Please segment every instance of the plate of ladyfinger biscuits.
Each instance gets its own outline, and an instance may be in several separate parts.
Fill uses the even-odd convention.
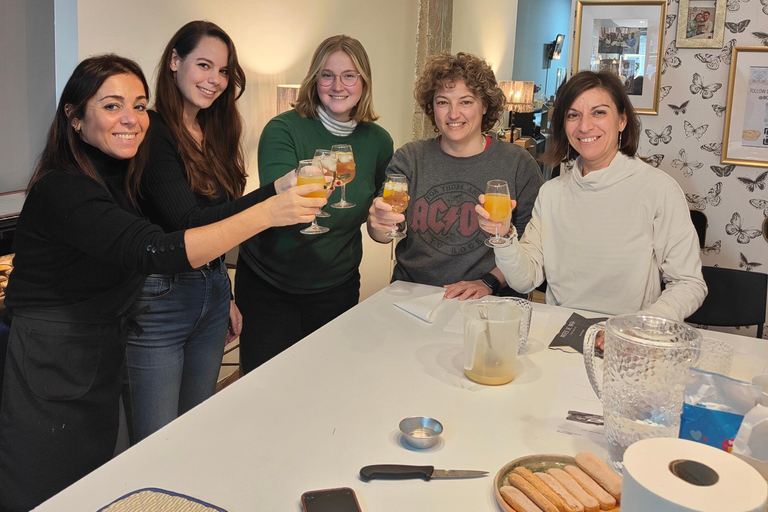
[[[621,477],[615,473],[599,458],[587,451],[574,456],[547,454],[533,455],[515,459],[500,469],[495,478],[495,496],[502,509],[507,512],[592,512],[607,511],[620,512],[621,486]]]

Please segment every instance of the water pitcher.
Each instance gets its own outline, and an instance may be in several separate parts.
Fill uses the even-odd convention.
[[[584,338],[584,359],[588,376],[594,390],[603,403],[606,440],[612,465],[621,474],[624,450],[637,440],[653,437],[678,437],[686,375],[693,357],[692,345],[702,339],[698,331],[682,323],[659,317],[636,315],[621,315],[591,326]],[[600,330],[605,330],[604,360],[601,365],[594,355],[595,337]]]

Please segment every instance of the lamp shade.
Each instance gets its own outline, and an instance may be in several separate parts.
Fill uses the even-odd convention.
[[[296,84],[282,84],[277,86],[277,114],[279,114],[292,109],[294,107],[291,105],[297,101],[300,85]]]
[[[499,85],[506,97],[506,110],[518,112],[532,112],[534,108],[533,104],[534,82],[518,81],[500,81]]]

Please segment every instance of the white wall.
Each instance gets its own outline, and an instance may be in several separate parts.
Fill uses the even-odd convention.
[[[471,53],[486,59],[492,67],[498,80],[511,80],[515,50],[516,21],[518,8],[518,0],[491,0],[479,3],[475,0],[454,0],[453,7],[453,38],[451,50],[454,54],[461,51]]]

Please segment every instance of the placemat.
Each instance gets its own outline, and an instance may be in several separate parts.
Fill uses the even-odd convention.
[[[185,495],[157,488],[146,488],[134,491],[116,500],[105,507],[101,508],[98,512],[227,512],[226,510]]]

